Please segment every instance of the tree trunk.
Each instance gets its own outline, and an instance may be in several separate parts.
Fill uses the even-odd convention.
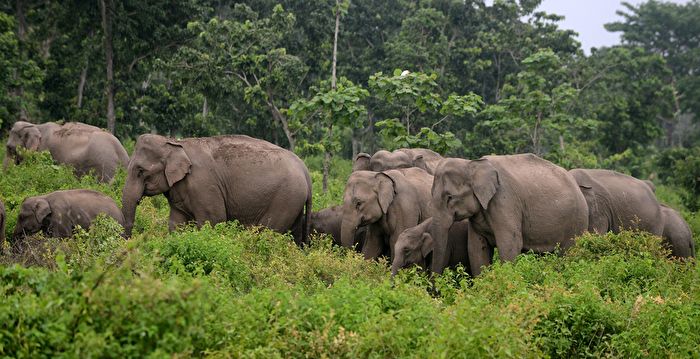
[[[340,5],[339,0],[336,0],[336,12],[333,49],[332,58],[331,90],[334,91],[337,89],[336,66],[337,62],[337,48],[340,17]],[[332,156],[331,147],[326,146],[323,164],[323,170],[322,189],[323,193],[327,193],[329,173]],[[327,140],[330,144],[332,141],[332,137],[333,125],[331,117],[327,135]]]
[[[107,98],[107,128],[110,133],[115,134],[114,86],[113,69],[113,42],[112,35],[113,15],[112,13],[113,9],[111,0],[100,0],[103,34],[104,32],[104,42],[106,65],[106,88],[105,90]]]
[[[81,71],[78,89],[77,103],[77,107],[79,110],[82,106],[83,99],[84,89],[86,83],[89,64],[89,58]]]
[[[19,42],[19,52],[20,58],[26,61],[26,57],[25,46],[27,34],[27,26],[25,14],[25,4],[24,0],[17,0],[16,4],[17,34]],[[28,116],[24,99],[24,90],[23,85],[20,84],[16,91],[16,95],[19,99],[20,120],[28,121]],[[15,74],[18,78],[22,76],[19,72]]]

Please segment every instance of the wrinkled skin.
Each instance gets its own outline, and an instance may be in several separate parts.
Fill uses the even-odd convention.
[[[664,226],[662,236],[663,240],[670,248],[672,252],[671,255],[675,257],[695,257],[695,246],[691,231],[688,224],[683,218],[679,212],[667,206],[662,204],[661,207],[662,218]]]
[[[117,138],[102,129],[81,123],[73,122],[62,125],[50,122],[37,125],[22,121],[18,121],[12,127],[7,144],[7,152],[4,161],[5,168],[11,159],[18,165],[21,161],[16,148],[21,147],[34,151],[49,151],[56,162],[69,165],[73,167],[77,176],[83,176],[93,169],[99,181],[108,182],[112,180],[119,166],[126,168],[129,161],[128,154]]]
[[[370,156],[369,154],[363,153],[358,154],[353,163],[353,172],[361,170],[379,172],[394,169],[417,167],[422,169],[432,175],[439,161],[444,158],[437,153],[427,149],[416,148],[412,149],[401,149],[391,152],[384,150],[377,151],[374,155]]]
[[[618,233],[623,229],[640,229],[656,235],[661,235],[663,228],[663,223],[659,220],[661,216],[661,208],[653,192],[647,183],[643,181],[630,176],[613,171],[596,169],[573,169],[568,172],[573,176],[585,198],[589,209],[589,221],[588,230],[592,232],[603,233],[610,231]]]
[[[119,224],[124,225],[124,218],[121,211],[115,202],[109,197],[97,191],[81,189],[57,191],[44,195],[25,198],[21,206],[20,212],[13,236],[15,242],[27,236],[43,231],[46,236],[63,238],[71,236],[75,227],[79,225],[83,228],[87,229],[95,218],[100,214],[105,214],[115,219]]]
[[[328,234],[333,238],[333,243],[340,246],[341,244],[341,228],[343,212],[343,205],[338,205],[324,209],[320,211],[311,213],[311,233],[315,232]],[[357,247],[361,249],[364,242],[364,235],[366,231],[366,227],[359,227],[355,235],[354,243],[358,243]]]
[[[194,138],[179,140],[149,134],[138,137],[132,158],[129,164],[122,199],[126,234],[130,235],[134,223],[136,207],[142,197],[164,194],[170,206],[169,229],[174,230],[178,225],[193,221],[200,227],[207,222],[214,224],[235,219],[246,225],[261,225],[280,232],[291,230],[297,243],[301,245],[307,239],[311,212],[311,180],[306,166],[294,153],[262,140],[240,135]]]
[[[414,227],[410,228],[404,231],[399,235],[395,248],[395,255],[392,264],[392,276],[396,275],[400,269],[416,265],[422,268],[429,270],[432,264],[432,255],[434,247],[434,242],[432,237],[429,232],[432,225],[432,217]],[[461,220],[453,223],[449,230],[448,237],[448,242],[450,257],[448,264],[449,267],[455,267],[461,263],[469,272],[470,268],[467,249],[467,244],[468,228],[469,224],[468,220]]]
[[[414,226],[430,216],[428,203],[430,199],[430,188],[433,178],[423,170],[416,168],[392,170],[383,172],[359,171],[352,173],[347,182],[344,194],[343,217],[341,228],[341,244],[346,247],[355,247],[356,232],[360,227],[367,226],[367,231],[362,252],[367,259],[377,258],[381,256],[393,256],[394,245],[400,233],[406,229]]]
[[[481,273],[481,267],[491,263],[494,248],[498,247],[500,259],[512,262],[520,253],[532,250],[537,253],[554,251],[558,247],[566,251],[573,243],[573,238],[586,230],[588,226],[588,212],[586,202],[573,177],[562,168],[531,154],[506,156],[487,156],[474,161],[451,158],[441,161],[437,168],[432,190],[433,222],[430,232],[435,242],[432,267],[433,272],[441,273],[449,262],[448,231],[454,221],[469,219],[468,252],[471,271],[475,276]]]

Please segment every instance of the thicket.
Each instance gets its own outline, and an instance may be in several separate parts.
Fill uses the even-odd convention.
[[[269,357],[556,357],[610,356],[617,357],[696,357],[700,340],[700,272],[694,261],[669,260],[658,238],[637,232],[583,236],[566,256],[522,254],[515,263],[491,265],[479,278],[470,278],[460,268],[431,280],[418,270],[403,271],[392,283],[386,261],[366,261],[350,250],[332,246],[328,237],[315,237],[308,248],[299,249],[289,236],[262,229],[246,229],[233,222],[197,229],[191,226],[174,233],[167,233],[167,204],[162,197],[146,198],[139,207],[134,237],[127,241],[120,237],[121,227],[105,216],[89,229],[76,231],[73,238],[61,240],[32,236],[21,253],[6,245],[0,260],[0,357],[162,357],[166,356]],[[0,194],[8,209],[10,234],[19,201],[24,196],[60,188],[89,187],[102,191],[119,201],[123,172],[112,185],[98,184],[88,177],[76,180],[68,168],[53,164],[45,154],[28,154],[28,161],[19,166],[10,165],[0,180]],[[320,194],[320,181],[315,181],[317,209],[339,202],[350,162],[336,159],[334,165],[342,175],[330,179],[328,194]],[[660,186],[658,195],[678,207],[679,196],[672,187]],[[321,158],[307,159],[315,179],[320,178]],[[700,227],[697,217],[688,216],[697,239]]]

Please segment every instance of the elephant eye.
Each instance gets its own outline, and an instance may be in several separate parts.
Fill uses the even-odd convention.
[[[137,172],[137,176],[140,177],[142,177],[144,173],[144,169],[142,168],[138,168]]]
[[[453,196],[450,194],[449,194],[446,196],[448,205],[450,202],[451,201],[453,200]]]
[[[359,209],[362,204],[362,203],[361,201],[357,201],[355,207],[357,209]]]

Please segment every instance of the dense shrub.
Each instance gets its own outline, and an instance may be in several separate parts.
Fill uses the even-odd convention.
[[[523,254],[515,262],[491,264],[478,278],[470,278],[461,267],[434,278],[417,269],[403,271],[391,281],[386,261],[365,261],[358,253],[333,246],[327,237],[313,237],[309,247],[299,249],[288,234],[279,234],[263,228],[246,228],[235,222],[183,228],[173,233],[167,233],[168,203],[161,196],[143,200],[138,210],[134,237],[123,240],[120,226],[108,218],[99,218],[90,229],[78,229],[72,238],[60,240],[34,236],[28,239],[23,251],[4,251],[0,261],[0,357],[179,357],[202,356],[229,357],[428,357],[691,357],[700,354],[700,272],[694,261],[670,260],[659,238],[640,232],[601,235],[585,234],[564,256]],[[118,200],[124,173],[112,184],[97,184],[90,178],[76,179],[66,167],[56,166],[43,155],[37,155],[18,167],[11,165],[0,182],[0,192],[10,208],[11,233],[18,202],[26,195],[82,186],[98,189]],[[331,191],[324,195],[316,191],[316,209],[339,203],[349,163],[345,162],[345,174],[331,179]],[[660,186],[656,195],[675,206],[681,201],[672,187]],[[680,207],[698,234],[697,216]],[[27,184],[21,185],[18,176],[26,176]],[[320,171],[313,171],[314,179],[320,179]]]

